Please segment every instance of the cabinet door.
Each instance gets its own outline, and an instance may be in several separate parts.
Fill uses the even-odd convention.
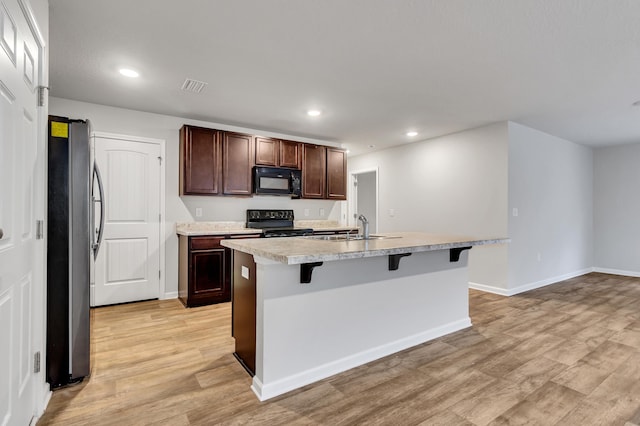
[[[255,137],[255,161],[256,165],[271,166],[279,166],[279,140],[275,139],[260,137]]]
[[[189,286],[188,306],[194,306],[206,304],[226,302],[230,301],[231,294],[230,277],[230,259],[229,254],[225,248],[221,247],[222,248],[199,251],[192,251],[190,257],[191,274]]]
[[[328,199],[339,200],[346,200],[347,196],[347,160],[346,152],[340,149],[327,147],[326,149],[327,163],[327,169],[326,194]]]
[[[302,144],[298,142],[283,140],[281,140],[279,147],[279,156],[280,160],[279,165],[280,167],[293,168],[300,169],[300,164],[301,150],[300,148]]]
[[[302,165],[302,198],[324,198],[325,194],[326,166],[326,151],[324,146],[308,144],[303,144]]]
[[[215,195],[220,193],[221,159],[221,152],[220,131],[189,126],[183,126],[180,131],[180,195]]]
[[[223,132],[223,173],[222,177],[223,183],[223,193],[227,195],[251,195],[252,189],[251,171],[254,161],[253,149],[254,145],[252,135],[230,132]]]

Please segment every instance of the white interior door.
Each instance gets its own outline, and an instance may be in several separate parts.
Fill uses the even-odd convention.
[[[359,226],[361,225],[357,218],[362,213],[369,221],[369,228],[371,233],[378,232],[378,198],[377,175],[377,169],[372,170],[360,171],[351,173],[351,181],[352,181],[350,197],[350,219],[349,223],[354,226]]]
[[[102,178],[104,190],[104,222],[103,237],[95,264],[95,283],[92,289],[92,306],[98,306],[158,298],[160,294],[160,176],[161,148],[159,144],[101,137],[95,137],[94,142],[95,156]]]
[[[35,412],[35,396],[34,351],[40,349],[34,332],[42,322],[41,308],[34,312],[34,299],[42,300],[44,251],[42,240],[36,241],[36,217],[43,218],[43,201],[36,198],[43,195],[43,141],[39,127],[41,111],[37,107],[37,87],[40,81],[41,39],[34,34],[34,23],[24,2],[13,0],[3,0],[0,5],[0,228],[2,236],[0,240],[0,425],[28,425]]]

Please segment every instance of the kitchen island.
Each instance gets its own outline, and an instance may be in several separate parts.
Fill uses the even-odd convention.
[[[366,240],[324,237],[320,236],[268,239],[225,240],[221,244],[234,250],[233,296],[234,334],[236,341],[236,356],[247,369],[254,374],[252,388],[260,400],[265,400],[357,366],[469,326],[467,262],[469,249],[476,245],[507,243],[508,239],[498,238],[481,239],[410,232],[400,232]]]

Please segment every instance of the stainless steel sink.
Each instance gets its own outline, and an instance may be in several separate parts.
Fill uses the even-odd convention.
[[[314,235],[303,237],[310,239],[330,241],[352,241],[365,240],[364,236],[360,234],[353,235],[341,234],[335,235]],[[369,240],[387,239],[394,238],[401,238],[396,236],[370,235]]]

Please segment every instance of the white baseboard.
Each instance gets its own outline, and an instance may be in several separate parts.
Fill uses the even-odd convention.
[[[36,415],[32,419],[30,425],[35,426],[44,413],[53,394],[48,383],[45,382],[40,390],[40,395],[35,397],[38,399],[41,397],[41,401],[38,403],[36,403]],[[36,390],[36,394],[38,394],[38,390]]]
[[[634,271],[629,271],[614,269],[595,267],[593,269],[594,272],[624,276],[633,277],[640,277],[640,272]]]
[[[526,284],[513,288],[506,289],[477,283],[469,282],[469,288],[492,293],[504,296],[511,296],[528,291],[539,288],[589,273],[594,272],[595,268],[587,268],[585,269],[565,274]]]
[[[456,321],[377,347],[337,360],[267,384],[262,383],[255,375],[251,388],[261,402],[298,388],[345,371],[403,350],[471,326],[471,319],[467,317]]]
[[[473,282],[469,282],[469,288],[481,291],[495,294],[503,296],[509,296],[509,290],[498,287],[491,286],[477,283]]]
[[[160,297],[160,301],[161,300],[173,299],[178,298],[178,292],[176,291],[174,292],[165,292],[163,296]]]

